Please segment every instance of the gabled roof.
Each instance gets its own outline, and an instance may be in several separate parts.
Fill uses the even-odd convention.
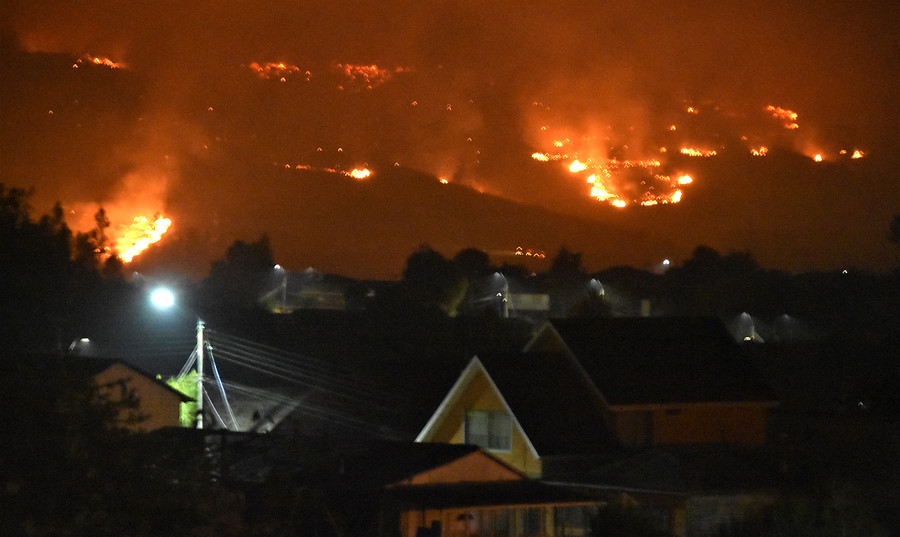
[[[472,358],[455,383],[416,438],[415,442],[426,442],[430,440],[436,427],[441,424],[456,403],[468,389],[473,381],[480,375],[484,376],[516,426],[523,435],[527,444],[535,457],[539,456],[527,433],[522,427],[513,411],[509,406],[501,392],[479,358],[477,356]]]
[[[685,494],[697,491],[706,493],[719,492],[775,489],[783,478],[774,459],[766,451],[741,449],[730,446],[692,446],[680,449],[674,447],[644,451],[581,474],[580,478],[586,482],[627,489]]]
[[[775,399],[772,391],[760,377],[719,320],[712,318],[674,318],[649,317],[641,318],[566,319],[549,322],[542,327],[526,348],[531,351],[556,347],[576,359],[610,405],[628,405],[727,402],[771,402]]]
[[[176,433],[211,446],[218,446],[212,450],[220,453],[227,466],[223,471],[228,479],[246,483],[260,483],[270,480],[291,480],[299,485],[335,489],[374,490],[386,487],[400,487],[412,485],[429,486],[435,484],[454,485],[490,481],[519,481],[527,479],[523,474],[475,446],[438,443],[421,443],[359,438],[354,440],[292,435],[192,431]]]
[[[614,436],[606,426],[603,414],[604,403],[577,363],[564,353],[543,353],[535,354],[517,353],[498,355],[484,355],[483,360],[486,368],[490,371],[495,383],[540,455],[544,457],[562,454],[593,453],[618,446]]]
[[[516,353],[512,354],[490,354],[473,358],[419,435],[416,441],[425,441],[468,387],[477,374],[484,374],[537,458],[562,454],[593,453],[617,445],[613,435],[606,427],[602,414],[603,404],[593,387],[573,360],[563,353],[533,354]]]
[[[164,390],[174,394],[185,402],[193,401],[194,399],[182,393],[151,374],[121,359],[107,358],[71,358],[89,376],[94,377],[116,365],[124,367],[149,380]]]

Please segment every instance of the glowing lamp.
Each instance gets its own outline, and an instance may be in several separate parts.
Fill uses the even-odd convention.
[[[160,309],[166,309],[173,306],[175,303],[175,298],[173,293],[171,290],[164,288],[158,288],[153,290],[150,296],[151,301],[154,306]]]

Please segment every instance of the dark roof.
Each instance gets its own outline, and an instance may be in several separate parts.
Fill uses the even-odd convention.
[[[287,479],[299,484],[334,489],[353,488],[375,490],[397,483],[480,451],[477,446],[455,444],[423,443],[358,438],[354,439],[289,435],[196,431],[184,434],[217,446],[226,464],[224,474],[231,480],[248,483]]]
[[[672,318],[651,317],[645,318],[571,319],[552,321],[552,325],[611,405],[756,401],[775,401],[773,391],[763,380],[721,322],[713,318]]]
[[[603,466],[583,472],[579,477],[584,481],[608,487],[618,487],[648,492],[689,493],[696,491],[713,492],[775,489],[783,480],[774,458],[763,450],[736,448],[732,446],[686,446],[681,448],[651,449]]]
[[[162,388],[178,396],[181,400],[186,402],[195,400],[173,388],[165,382],[157,378],[152,374],[122,359],[111,358],[71,357],[86,373],[92,377],[103,372],[114,365],[118,364],[132,370],[150,380]]]
[[[2,367],[11,368],[26,366],[48,374],[59,375],[64,368],[68,374],[73,374],[79,378],[90,379],[108,369],[114,365],[119,364],[130,369],[152,381],[162,388],[171,392],[186,402],[194,400],[176,390],[150,373],[122,359],[111,358],[82,357],[71,355],[49,354],[35,354],[20,356],[1,361]]]
[[[519,505],[557,503],[592,503],[609,497],[603,491],[550,484],[532,480],[468,484],[458,484],[436,485],[395,488],[389,491],[389,498],[405,505],[423,509],[433,509],[478,506]]]
[[[565,353],[515,353],[517,354],[487,355],[479,357],[488,372],[541,457],[565,453],[594,453],[617,445],[614,435],[605,425],[602,402],[574,361]]]

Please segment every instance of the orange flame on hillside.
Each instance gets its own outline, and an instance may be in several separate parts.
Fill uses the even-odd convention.
[[[86,54],[85,55],[75,61],[75,62],[72,66],[73,69],[78,69],[85,63],[106,67],[112,69],[126,68],[124,64],[119,62],[115,62],[108,58],[104,57],[96,57]]]
[[[680,151],[682,154],[693,157],[709,157],[714,156],[718,153],[714,150],[705,149],[685,148],[681,148]]]
[[[150,245],[159,241],[168,230],[171,224],[171,219],[158,216],[152,221],[145,217],[140,216],[134,218],[131,224],[119,231],[118,237],[115,241],[115,249],[118,253],[118,257],[126,263],[130,262]]]
[[[282,62],[265,62],[263,63],[253,62],[246,66],[254,71],[261,78],[269,80],[277,80],[281,82],[285,82],[293,76],[301,73],[300,67],[290,64],[286,64]],[[306,81],[310,81],[311,74],[308,70],[303,73]]]
[[[791,110],[771,105],[768,105],[765,110],[771,113],[772,117],[782,120],[786,129],[793,130],[798,129],[799,125],[797,122],[798,118],[798,114]]]
[[[355,179],[360,180],[365,180],[371,176],[371,171],[366,168],[357,168],[350,171],[350,172],[346,174]]]

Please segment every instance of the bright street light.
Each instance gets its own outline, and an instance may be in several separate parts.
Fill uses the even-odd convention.
[[[197,341],[194,352],[192,356],[196,360],[197,382],[197,414],[196,429],[203,429],[203,390],[204,368],[204,323],[198,316],[196,327],[196,335]],[[175,305],[175,295],[171,290],[165,287],[157,287],[150,292],[150,299],[153,305],[159,309],[168,309]]]
[[[161,287],[155,289],[151,292],[150,299],[154,306],[160,309],[166,309],[172,307],[175,303],[175,297],[172,291],[166,288]]]

